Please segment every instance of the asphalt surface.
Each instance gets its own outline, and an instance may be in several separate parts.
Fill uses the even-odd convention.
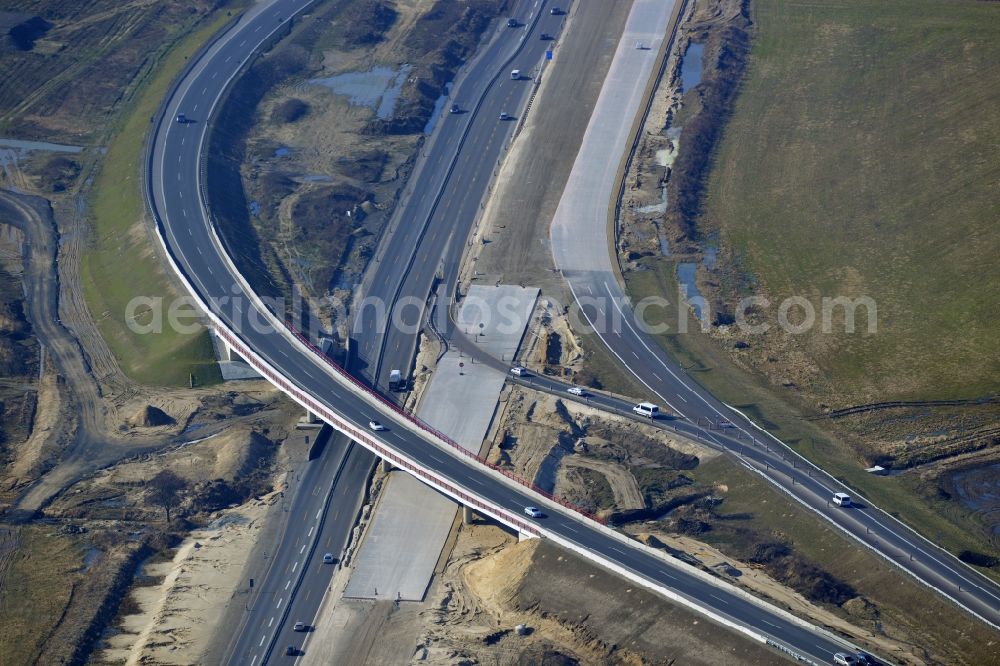
[[[1000,626],[1000,587],[862,498],[852,510],[831,510],[830,501],[834,492],[859,495],[798,455],[737,410],[723,404],[688,375],[657,343],[643,322],[644,308],[633,308],[623,290],[611,252],[614,244],[609,236],[608,203],[622,192],[617,160],[607,160],[605,156],[627,154],[630,127],[619,120],[639,115],[645,82],[653,72],[655,52],[632,48],[632,43],[650,43],[652,25],[666,24],[670,9],[657,0],[636,0],[551,226],[552,254],[584,317],[611,352],[650,390],[649,399],[669,408],[688,422],[689,433],[701,440],[733,452],[778,487],[861,542],[874,549],[925,584],[941,592],[995,626]],[[729,433],[728,437],[702,427],[710,424]]]
[[[270,554],[265,576],[258,579],[246,601],[244,619],[226,639],[230,641],[227,663],[256,665],[264,662],[265,656],[273,646],[272,661],[279,662],[288,646],[301,646],[306,633],[293,631],[294,622],[302,620],[310,625],[338,564],[323,564],[323,555],[330,552],[339,562],[364,499],[365,484],[376,458],[362,447],[353,446],[348,438],[335,432],[327,441],[323,455],[312,464],[302,465],[294,496],[281,499],[285,514],[279,548]],[[296,601],[295,610],[289,611],[293,597]]]
[[[268,319],[241,286],[209,226],[211,222],[200,201],[198,172],[207,119],[228,81],[238,73],[241,64],[268,35],[305,3],[300,0],[280,0],[254,8],[201,58],[166,105],[166,117],[155,129],[149,177],[153,202],[170,252],[194,290],[216,316],[295,386],[362,431],[375,408],[371,399],[349,390],[318,355],[305,351],[286,334],[258,324]],[[538,528],[658,585],[664,585],[696,605],[711,607],[718,615],[753,629],[780,645],[827,663],[841,646],[840,642],[765,608],[738,593],[689,574],[574,515],[555,511],[548,516],[534,521]],[[505,482],[473,462],[434,445],[398,420],[388,409],[378,418],[389,427],[377,437],[383,444],[432,469],[446,481],[501,509],[520,515],[524,506],[540,504],[534,493]],[[412,250],[423,246],[411,244],[403,257],[416,256],[419,260],[401,274],[415,273],[417,266],[433,275],[442,262]],[[480,200],[458,186],[448,188],[442,199]],[[181,124],[173,122],[176,113],[185,113],[193,122]],[[464,240],[449,249],[456,262]],[[465,237],[460,224],[447,235]],[[485,140],[500,138],[485,129]],[[452,217],[467,225],[470,220]]]
[[[437,278],[445,283],[444,293],[452,293],[463,251],[489,185],[515,131],[520,114],[534,86],[533,79],[540,72],[546,50],[553,47],[555,40],[541,40],[543,32],[557,39],[566,15],[549,13],[553,3],[542,0],[522,0],[508,14],[519,22],[517,28],[508,28],[501,20],[497,38],[490,42],[458,81],[451,97],[464,113],[442,117],[443,128],[426,149],[431,156],[411,178],[406,190],[414,193],[402,202],[390,224],[389,236],[381,243],[375,266],[362,285],[361,295],[367,301],[394,305],[397,321],[387,327],[387,317],[377,307],[357,307],[353,330],[358,342],[356,364],[351,368],[379,387],[386,388],[390,369],[402,369],[408,375],[416,352],[417,331],[421,328],[426,301]],[[511,115],[511,120],[499,120],[501,111]],[[512,80],[511,71],[520,70],[520,79]]]

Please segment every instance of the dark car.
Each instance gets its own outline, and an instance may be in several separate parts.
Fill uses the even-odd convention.
[[[297,653],[297,649],[293,646],[289,645],[286,649],[286,653],[285,651],[286,656],[295,656]]]
[[[552,35],[544,32],[540,34],[540,40],[545,41],[546,41],[552,40]]]
[[[186,115],[183,113],[178,113],[176,116],[176,122],[180,124],[185,124],[187,121]]]
[[[563,14],[563,10],[558,7],[554,7],[550,9],[550,15],[561,15]]]
[[[458,104],[453,104],[450,109],[450,113],[453,114],[457,114],[461,112],[461,109]]]
[[[507,27],[512,28],[518,27],[518,25],[519,25],[517,20],[513,18],[509,18],[507,21]]]

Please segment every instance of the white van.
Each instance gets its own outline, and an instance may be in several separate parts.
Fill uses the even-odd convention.
[[[838,492],[834,494],[832,499],[833,503],[839,506],[846,507],[851,506],[852,502],[851,497],[847,494]]]
[[[653,419],[657,418],[659,413],[659,409],[657,405],[647,402],[643,402],[633,406],[633,412],[640,415]]]
[[[520,80],[521,76],[521,73],[519,69],[515,69],[511,71],[510,75],[512,80]]]

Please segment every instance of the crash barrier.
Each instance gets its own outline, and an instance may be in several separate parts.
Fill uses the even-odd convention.
[[[608,524],[605,519],[589,512],[559,497],[520,477],[509,470],[486,459],[462,446],[441,432],[412,414],[403,410],[397,405],[361,382],[323,352],[303,335],[289,322],[285,320],[285,326],[298,340],[326,362],[335,372],[384,406],[463,455],[502,474],[510,479],[553,502],[603,525]]]

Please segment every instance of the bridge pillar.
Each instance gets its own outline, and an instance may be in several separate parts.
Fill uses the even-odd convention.
[[[463,505],[462,510],[462,516],[463,524],[468,525],[472,524],[474,521],[474,516],[473,512],[471,508]]]
[[[323,423],[317,415],[309,410],[305,410],[305,415],[298,420],[297,428],[304,429],[315,429],[322,428]]]
[[[220,339],[223,344],[223,361],[244,361],[228,342],[221,338]]]
[[[380,461],[380,471],[384,474],[388,474],[392,469],[392,465],[390,461],[383,457]]]

